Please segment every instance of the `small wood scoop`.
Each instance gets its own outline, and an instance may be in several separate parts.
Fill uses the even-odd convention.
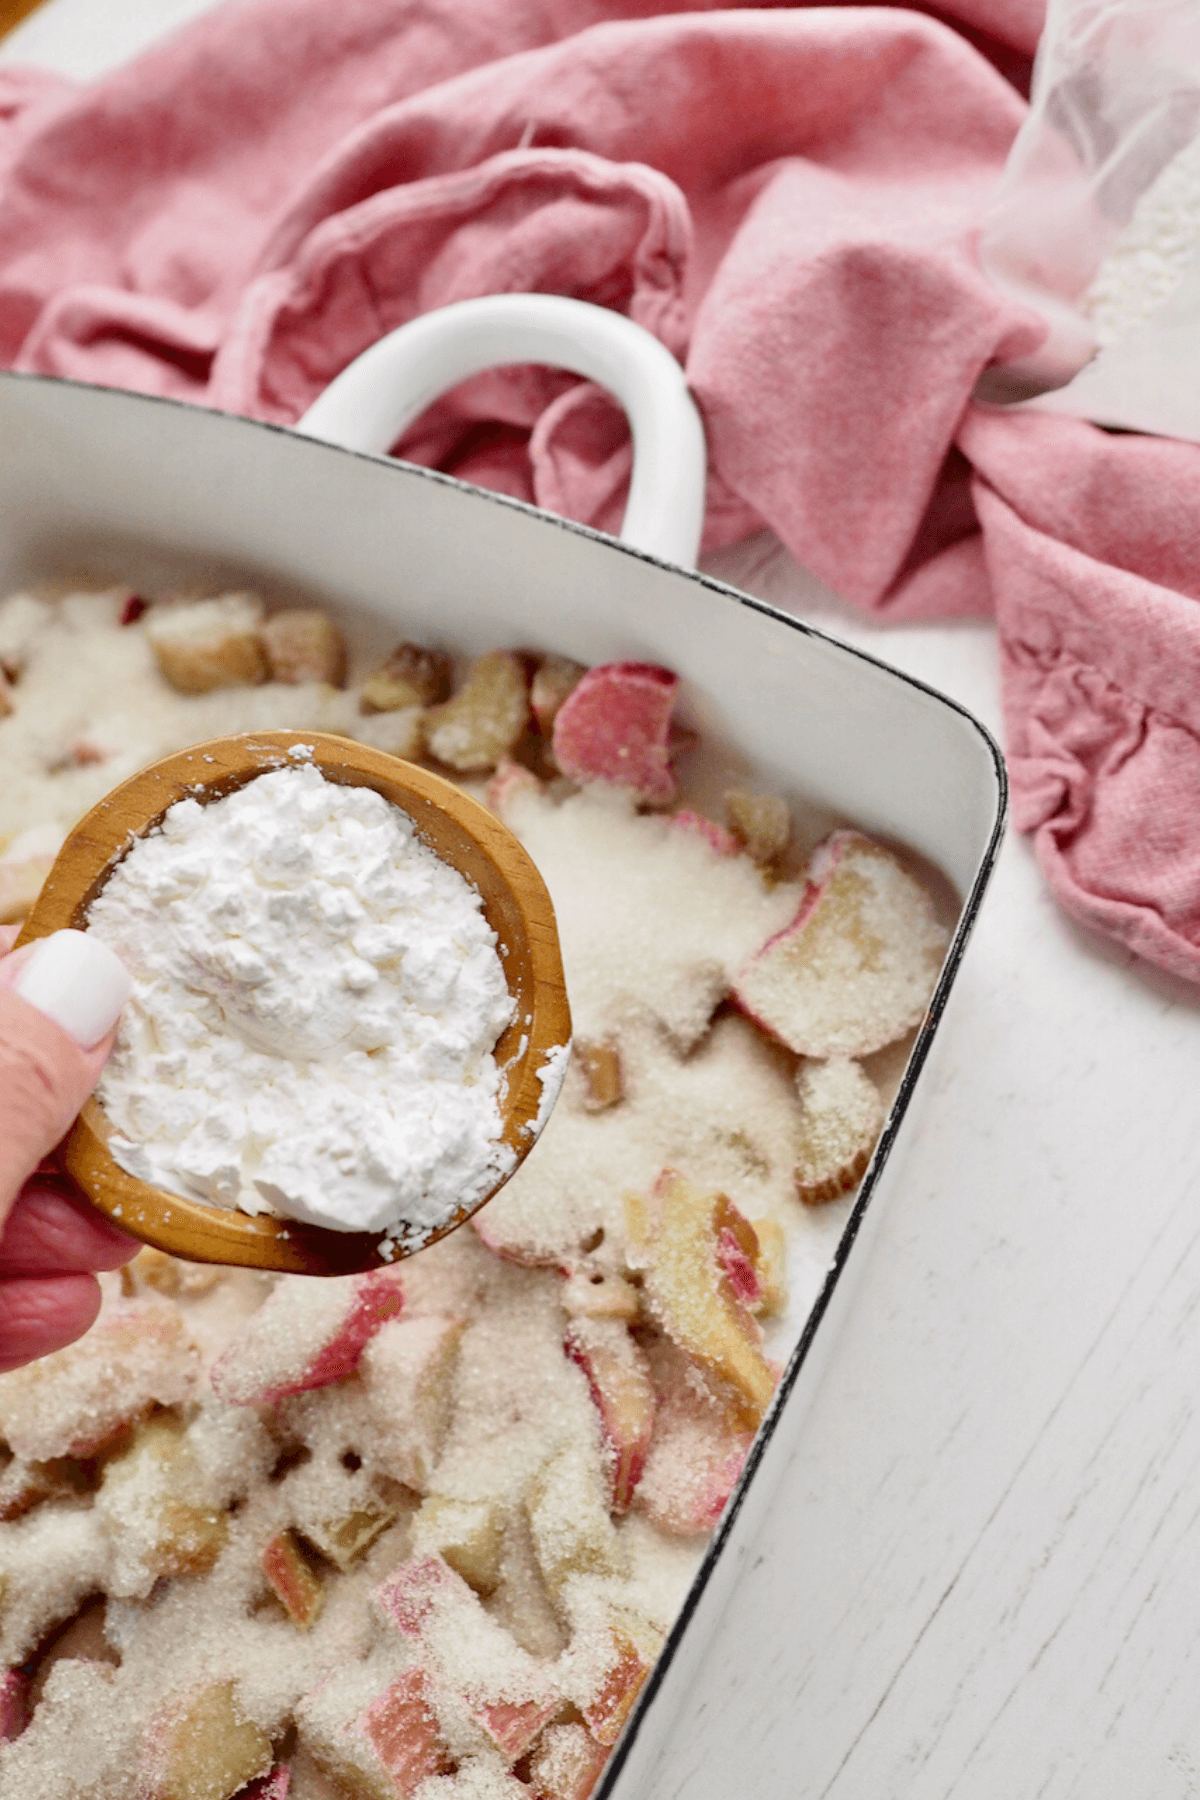
[[[479,891],[517,1007],[494,1052],[507,1077],[502,1136],[520,1163],[536,1140],[543,1086],[537,1077],[552,1049],[570,1042],[571,1026],[552,903],[536,867],[513,834],[487,809],[440,776],[347,739],[310,732],[268,731],[213,740],[149,766],[101,800],[69,835],[17,940],[20,945],[65,927],[84,928],[89,906],[134,840],[158,824],[169,807],[183,798],[215,801],[268,771],[299,765],[289,753],[298,745],[312,750],[305,758],[329,781],[371,787],[414,819],[420,838]],[[121,1169],[107,1149],[111,1126],[94,1097],[84,1108],[60,1151],[65,1168],[93,1202],[132,1236],[181,1258],[317,1275],[354,1273],[391,1260],[381,1254],[382,1234],[341,1232],[263,1215],[255,1216],[190,1200],[143,1182]],[[460,1210],[433,1237],[446,1236],[490,1196]]]

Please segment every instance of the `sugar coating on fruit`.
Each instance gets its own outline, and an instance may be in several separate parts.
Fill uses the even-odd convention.
[[[209,806],[189,798],[169,808],[160,828],[134,844],[91,907],[88,927],[119,952],[135,983],[98,1095],[116,1130],[112,1152],[131,1174],[194,1199],[350,1231],[390,1231],[407,1246],[423,1242],[460,1208],[481,1198],[513,1164],[512,1152],[501,1142],[500,1074],[491,1052],[514,1007],[478,893],[419,841],[410,818],[369,788],[332,783],[311,765],[269,772]]]
[[[65,1456],[86,1457],[104,1446],[115,1433],[155,1405],[173,1405],[189,1397],[199,1377],[199,1356],[176,1308],[150,1302],[102,1319],[87,1338],[5,1375],[0,1382],[0,1436],[16,1455],[38,1463]]]
[[[586,772],[587,791],[564,800],[523,765],[501,759],[489,796],[538,858],[569,940],[567,979],[583,1040],[544,1136],[504,1190],[472,1222],[402,1265],[333,1282],[187,1267],[151,1253],[103,1282],[104,1310],[78,1361],[50,1359],[48,1386],[23,1370],[0,1376],[0,1434],[24,1446],[0,1472],[0,1666],[29,1666],[36,1705],[21,1735],[0,1744],[0,1793],[35,1800],[262,1800],[362,1800],[587,1800],[639,1695],[740,1472],[784,1354],[818,1293],[845,1219],[845,1207],[800,1208],[797,1174],[820,1121],[845,1120],[857,1083],[850,1064],[804,1062],[728,1005],[731,978],[798,917],[800,886],[768,883],[750,862],[777,853],[783,814],[732,856],[723,833],[636,812],[640,796]],[[583,672],[566,666],[529,695],[535,728],[513,708],[523,758],[547,773],[546,733]],[[170,703],[196,709],[268,698],[271,684]],[[500,720],[490,703],[463,709],[481,755]],[[43,695],[35,652],[14,687],[19,712]],[[528,659],[505,656],[491,666],[523,681]],[[146,650],[139,622],[108,634]],[[89,773],[71,764],[71,795]],[[631,1229],[623,1197],[641,1204]]]
[[[796,882],[769,888],[749,858],[723,856],[698,834],[674,829],[666,817],[637,813],[632,794],[592,786],[560,803],[524,787],[514,792],[501,814],[534,858],[553,899],[574,1026],[581,1039],[602,1040],[629,1018],[652,1016],[661,1022],[683,1049],[695,1044],[706,1030],[713,1011],[728,992],[736,970],[795,915],[801,896]]]
[[[863,1056],[896,1040],[920,1021],[933,989],[948,940],[925,891],[890,853],[855,831],[838,831],[819,849],[810,866],[808,887],[797,916],[742,968],[735,982],[736,997],[751,1017],[795,1051],[808,1057]]]
[[[725,1192],[747,1217],[785,1216],[793,1203],[802,1109],[785,1055],[775,1056],[747,1020],[729,1012],[717,1018],[702,1044],[684,1060],[669,1053],[660,1030],[647,1020],[622,1032],[620,1053],[625,1095],[618,1106],[594,1110],[582,1065],[569,1071],[561,1099],[536,1149],[507,1184],[473,1220],[474,1229],[492,1249],[519,1262],[587,1270],[617,1282],[626,1269],[625,1194],[647,1192],[665,1166],[677,1167],[701,1186]]]
[[[855,1185],[864,1172],[883,1121],[883,1107],[877,1088],[859,1064],[848,1058],[834,1058],[826,1062],[803,1063],[796,1082],[803,1112],[796,1168],[798,1194],[809,1205],[831,1200]]]

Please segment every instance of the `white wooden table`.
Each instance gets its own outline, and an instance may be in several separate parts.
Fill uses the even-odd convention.
[[[959,982],[894,1204],[742,1586],[682,1718],[652,1800],[1160,1800],[1200,1796],[1200,1267],[1200,997],[1079,932],[1050,902],[1025,841],[1008,842]],[[718,572],[823,624],[956,697],[1000,731],[994,634],[985,624],[875,629],[843,612],[780,557],[763,564],[763,543],[718,558]],[[0,61],[33,61],[83,77],[115,65],[206,0],[52,0],[0,46]]]

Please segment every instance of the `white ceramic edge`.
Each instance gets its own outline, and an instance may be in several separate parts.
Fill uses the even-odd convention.
[[[625,543],[681,565],[693,566],[698,555],[705,506],[706,448],[702,422],[678,362],[658,339],[624,315],[582,301],[545,294],[508,294],[461,301],[421,316],[383,337],[345,368],[299,420],[293,430],[351,450],[385,453],[433,401],[470,376],[515,363],[565,368],[598,383],[620,401],[630,422],[635,453],[629,495],[620,535]]]
[[[959,711],[974,724],[992,755],[996,777],[994,823],[964,904],[934,992],[883,1129],[832,1258],[825,1281],[787,1361],[773,1400],[659,1657],[642,1690],[591,1800],[633,1800],[650,1786],[656,1766],[663,1760],[674,1721],[702,1666],[718,1650],[720,1621],[794,1447],[796,1434],[815,1395],[862,1276],[888,1195],[899,1185],[905,1144],[928,1091],[917,1084],[933,1050],[961,961],[995,867],[1007,819],[1008,780],[1002,754],[991,733],[964,708],[900,671],[891,671]],[[800,624],[786,614],[778,615],[785,624]]]
[[[826,1279],[793,1348],[772,1406],[667,1642],[609,1763],[593,1800],[631,1800],[643,1790],[698,1666],[713,1649],[720,1618],[782,1469],[867,1257],[850,1253],[873,1234],[884,1194],[897,1183],[894,1146],[910,1115],[913,1092],[932,1044],[995,862],[1007,809],[1004,763],[992,734],[962,705],[864,651],[713,578],[693,572],[663,569],[663,575],[700,586],[745,611],[861,666],[870,690],[880,678],[896,686],[898,712],[911,719],[911,705],[955,716],[982,753],[988,774],[969,833],[975,843],[958,923],[932,999],[876,1151],[831,1259]],[[661,568],[658,558],[505,496],[474,490],[438,472],[315,443],[315,454],[343,456],[434,488],[455,490],[466,502],[525,516],[539,528],[594,541],[610,553]],[[119,415],[130,406],[179,421],[194,410],[176,401],[135,396],[40,376],[6,374],[0,378],[0,391],[58,394],[69,408],[73,391],[96,398]],[[282,427],[201,412],[196,447],[208,431],[266,433],[283,442],[294,436]],[[102,471],[98,486],[112,485],[139,511],[147,502],[116,467],[123,459],[114,443],[113,466]],[[37,466],[36,450],[28,435],[32,420],[21,420],[21,444],[12,459],[19,470]],[[47,431],[56,481],[75,446]],[[13,518],[19,538],[32,524],[20,504]],[[35,482],[36,511],[55,499]],[[159,461],[154,466],[154,481],[175,479]],[[235,480],[228,492],[241,500]]]

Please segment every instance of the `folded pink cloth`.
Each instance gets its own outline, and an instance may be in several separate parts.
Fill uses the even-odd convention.
[[[1031,832],[1053,891],[1074,914],[1170,969],[1200,981],[1200,696],[1188,681],[1200,628],[1200,449],[975,406],[970,397],[983,369],[1036,348],[1043,322],[988,285],[973,254],[975,231],[1017,128],[1044,0],[957,0],[940,15],[903,7],[674,7],[659,0],[230,0],[120,72],[83,89],[26,71],[0,74],[0,362],[291,422],[350,359],[392,326],[449,301],[498,290],[563,292],[628,312],[680,355],[706,420],[711,462],[706,542],[711,548],[768,525],[807,567],[852,603],[894,620],[994,612],[999,622],[1016,822]],[[507,370],[467,383],[417,422],[404,454],[610,529],[618,520],[630,454],[617,408],[596,388],[544,370]]]

